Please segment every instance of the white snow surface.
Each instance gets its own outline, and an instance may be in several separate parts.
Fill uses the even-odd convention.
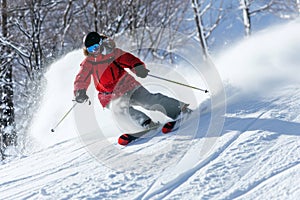
[[[120,147],[117,143],[117,138],[121,131],[119,127],[115,125],[110,112],[101,108],[97,101],[92,99],[92,105],[79,105],[83,107],[94,108],[97,122],[105,134],[105,137],[91,138],[88,144],[78,129],[84,129],[86,133],[95,131],[89,124],[92,118],[84,116],[80,119],[72,112],[52,134],[50,130],[73,104],[73,81],[80,62],[83,58],[81,51],[72,52],[51,66],[47,75],[48,82],[41,108],[37,113],[27,139],[27,150],[22,154],[7,160],[0,165],[0,199],[173,199],[299,199],[300,191],[300,73],[300,22],[294,22],[271,28],[239,43],[235,46],[225,50],[213,58],[223,82],[227,97],[226,106],[225,123],[220,133],[214,136],[205,135],[211,119],[211,111],[201,112],[201,119],[193,117],[176,132],[165,135],[159,133],[154,137],[143,139],[127,147]],[[96,155],[91,147],[96,143],[100,152]],[[85,126],[78,128],[78,120],[84,121]],[[201,92],[196,94],[204,96]]]

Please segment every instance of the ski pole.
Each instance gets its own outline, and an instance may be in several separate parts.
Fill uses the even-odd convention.
[[[180,85],[194,89],[202,91],[206,93],[208,93],[208,90],[199,88],[197,87],[192,86],[178,82],[171,80],[167,79],[157,76],[150,74],[148,74],[148,76],[156,78],[162,80],[166,81]]]
[[[66,113],[56,125],[55,127],[51,129],[51,132],[54,132],[55,130],[62,122],[68,115],[73,109],[77,104],[77,103],[76,101],[73,105]]]

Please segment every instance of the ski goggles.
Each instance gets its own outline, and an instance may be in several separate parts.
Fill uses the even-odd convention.
[[[95,44],[89,47],[87,47],[87,51],[90,53],[93,53],[99,50],[100,48],[100,44]]]

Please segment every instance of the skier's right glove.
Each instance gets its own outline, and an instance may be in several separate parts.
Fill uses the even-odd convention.
[[[79,90],[75,91],[75,101],[79,103],[83,103],[87,101],[89,98],[86,93],[86,90],[84,89]]]

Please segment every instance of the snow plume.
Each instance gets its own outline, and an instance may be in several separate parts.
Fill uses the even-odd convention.
[[[73,84],[76,73],[79,69],[79,65],[83,57],[81,49],[68,54],[51,65],[45,76],[47,82],[43,92],[43,96],[40,108],[38,110],[34,115],[27,139],[27,151],[36,151],[42,148],[58,143],[62,141],[76,136],[76,128],[74,125],[74,121],[72,117],[72,113],[64,120],[63,125],[59,127],[60,131],[52,133],[51,130],[73,105],[72,98],[73,100]]]
[[[227,83],[236,88],[238,88],[244,91],[255,92],[264,94],[266,92],[288,84],[294,82],[299,83],[300,63],[300,58],[299,54],[300,50],[300,39],[299,35],[300,31],[300,21],[295,21],[288,24],[273,27],[258,33],[240,42],[233,47],[224,51],[218,56],[216,58],[216,64],[220,74],[225,83]]]

